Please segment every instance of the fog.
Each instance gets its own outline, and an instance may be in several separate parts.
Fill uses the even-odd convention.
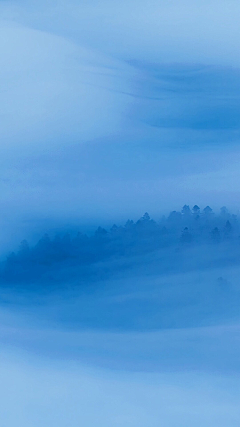
[[[240,301],[239,140],[240,89],[239,80],[239,3],[235,1],[178,1],[52,0],[38,2],[6,0],[0,2],[0,75],[1,79],[0,142],[1,239],[0,244],[0,335],[1,425],[8,427],[100,426],[226,427],[239,426],[239,305]]]
[[[197,3],[185,1],[180,5],[176,2],[133,1],[127,2],[92,1],[70,2],[51,1],[39,3],[6,1],[1,2],[1,27],[0,31],[2,96],[0,132],[1,138],[1,191],[4,214],[1,219],[1,224],[6,233],[5,242],[11,233],[17,234],[14,244],[33,228],[41,230],[42,221],[52,223],[56,220],[63,225],[77,221],[95,225],[107,217],[112,221],[130,216],[139,216],[143,210],[164,214],[168,210],[185,203],[211,204],[218,208],[225,204],[237,211],[239,198],[238,179],[239,103],[238,24],[237,20],[239,5],[234,0],[228,9],[223,2],[214,1]]]
[[[202,211],[196,204],[192,210],[186,204],[181,211],[174,211],[156,223],[147,213],[137,221],[128,221],[125,226],[115,226],[108,230],[99,227],[94,235],[54,234],[46,236],[29,246],[25,240],[16,252],[1,264],[1,309],[0,313],[1,369],[3,420],[8,425],[66,425],[70,417],[72,425],[93,425],[141,425],[158,426],[159,420],[167,426],[182,425],[237,426],[239,422],[239,332],[240,324],[239,311],[240,289],[238,260],[240,251],[238,217],[232,214],[224,207],[219,214],[214,214],[209,206]],[[13,404],[15,409],[13,414],[10,409]]]
[[[158,426],[160,422],[168,426],[173,426],[177,423],[181,426],[202,425],[237,426],[239,421],[239,412],[238,397],[239,393],[238,378],[232,379],[224,377],[220,379],[214,376],[201,376],[195,373],[191,375],[170,375],[146,374],[112,373],[87,369],[73,363],[67,365],[48,362],[43,363],[37,359],[25,358],[23,354],[18,354],[18,361],[7,353],[1,356],[1,421],[7,425],[32,426],[53,425],[66,426],[70,421],[72,426],[78,426],[80,422],[89,427],[96,423],[109,427],[113,425],[120,426]]]

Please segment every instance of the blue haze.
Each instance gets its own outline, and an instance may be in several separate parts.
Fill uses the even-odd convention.
[[[0,76],[1,80],[0,141],[1,240],[0,245],[0,335],[1,425],[22,427],[109,426],[220,427],[239,426],[239,234],[239,161],[240,73],[239,69],[240,5],[236,0],[224,1],[106,0],[52,0],[37,2],[0,0]],[[192,211],[195,202],[202,208],[200,212]],[[191,212],[180,210],[185,204],[190,205]],[[141,216],[146,210],[154,220]],[[202,210],[209,205],[215,213]],[[220,211],[225,204],[229,210]]]

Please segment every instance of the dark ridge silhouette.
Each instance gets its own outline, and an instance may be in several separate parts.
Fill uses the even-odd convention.
[[[176,268],[182,262],[179,254],[188,249],[196,250],[196,248],[205,245],[213,245],[212,252],[216,252],[219,245],[231,245],[232,252],[228,250],[228,255],[236,258],[240,256],[239,233],[240,226],[237,216],[230,214],[226,207],[221,208],[220,213],[216,215],[208,205],[202,211],[197,204],[191,209],[187,204],[179,211],[172,211],[167,218],[162,217],[160,221],[153,220],[147,212],[137,221],[128,220],[123,227],[115,224],[108,231],[100,226],[92,236],[88,236],[80,232],[76,235],[66,234],[57,235],[52,239],[46,234],[31,248],[26,240],[22,241],[18,251],[11,253],[1,267],[0,279],[2,283],[8,283],[33,282],[46,279],[49,275],[55,274],[60,268],[72,269],[76,267],[81,268],[81,274],[91,274],[90,267],[106,261],[119,260],[129,260],[149,254],[161,252],[161,258],[159,262],[163,272],[168,268]],[[165,257],[168,257],[168,263],[166,262]],[[169,264],[169,256],[172,260]]]

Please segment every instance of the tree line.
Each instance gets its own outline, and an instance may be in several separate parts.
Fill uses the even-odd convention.
[[[129,220],[123,225],[119,226],[115,224],[108,230],[99,226],[93,235],[89,235],[79,232],[75,236],[68,233],[57,234],[52,240],[47,233],[34,245],[30,246],[26,240],[22,241],[18,250],[9,254],[1,269],[1,278],[5,280],[37,277],[54,266],[68,262],[72,265],[89,265],[115,257],[128,257],[139,255],[166,248],[182,248],[203,243],[218,244],[234,240],[238,243],[240,230],[238,216],[231,214],[224,206],[217,215],[208,205],[202,211],[198,205],[191,207],[185,204],[181,210],[171,212],[157,221],[153,219],[146,212],[138,221]]]

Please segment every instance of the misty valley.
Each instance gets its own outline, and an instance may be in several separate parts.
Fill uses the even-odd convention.
[[[93,235],[64,233],[54,236],[44,235],[34,246],[29,246],[26,240],[22,242],[18,251],[8,255],[1,265],[1,295],[2,303],[6,308],[13,306],[20,312],[28,305],[28,311],[41,319],[47,319],[54,324],[61,324],[64,328],[121,331],[143,331],[195,327],[202,327],[233,323],[239,320],[240,288],[240,224],[238,216],[230,213],[224,206],[218,215],[208,206],[202,210],[196,205],[191,209],[186,204],[181,211],[175,211],[155,222],[146,212],[137,222],[128,220],[124,226],[113,225],[110,230],[99,227]]]

